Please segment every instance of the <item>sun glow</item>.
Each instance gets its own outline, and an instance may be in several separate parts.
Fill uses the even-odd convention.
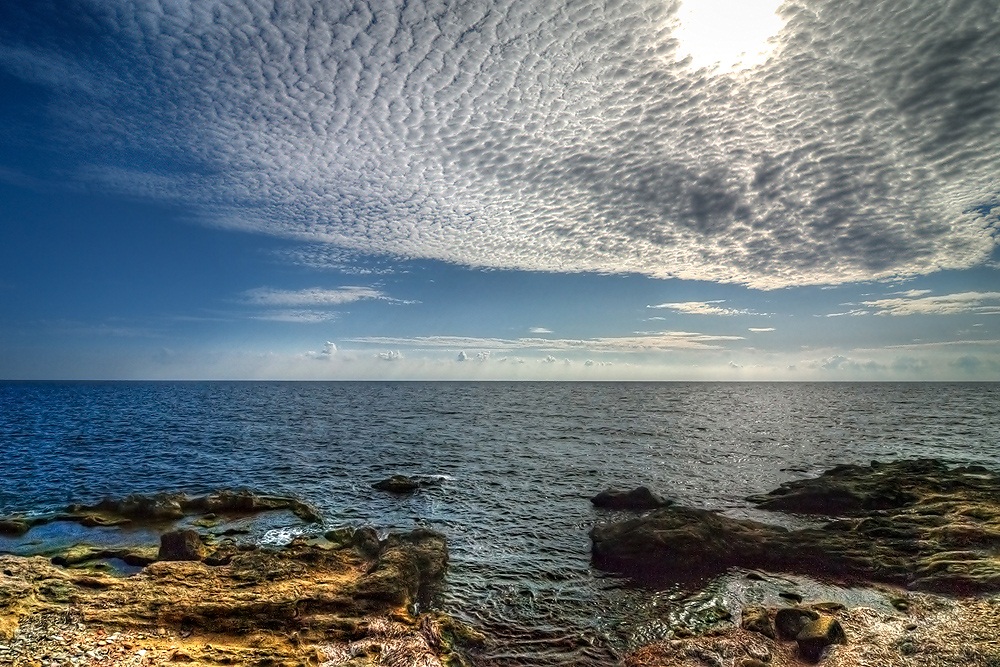
[[[673,34],[679,40],[678,60],[690,59],[690,66],[696,69],[705,68],[718,72],[731,72],[750,68],[764,63],[774,48],[773,37],[783,28],[784,20],[776,13],[783,0],[683,0],[677,15],[677,25]]]

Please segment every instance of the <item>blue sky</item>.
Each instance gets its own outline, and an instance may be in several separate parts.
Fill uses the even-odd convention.
[[[222,0],[13,0],[0,4],[0,379],[458,379],[747,380],[1000,380],[1000,9],[993,0],[816,0],[809,2],[699,0],[395,2]]]

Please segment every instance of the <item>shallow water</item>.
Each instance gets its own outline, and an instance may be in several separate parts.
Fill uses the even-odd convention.
[[[1000,384],[529,383],[12,383],[0,384],[0,451],[5,463],[0,483],[0,512],[39,511],[136,492],[174,490],[201,493],[228,486],[299,496],[323,511],[327,526],[371,524],[385,530],[425,525],[447,534],[453,560],[438,605],[485,628],[497,640],[484,661],[493,664],[601,664],[633,642],[661,634],[681,595],[676,591],[653,595],[591,568],[587,532],[594,523],[621,515],[593,509],[587,499],[602,488],[646,485],[680,503],[790,524],[796,521],[751,509],[743,499],[791,479],[815,475],[836,464],[923,456],[1000,468]],[[394,473],[442,476],[442,484],[402,498],[372,490],[369,484]],[[266,541],[288,540],[290,521],[257,537]]]

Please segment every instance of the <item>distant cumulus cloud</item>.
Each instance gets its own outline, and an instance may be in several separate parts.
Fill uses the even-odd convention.
[[[387,351],[376,353],[375,356],[376,358],[384,361],[398,361],[404,358],[403,357],[402,353],[398,351],[391,351]]]
[[[775,331],[775,327],[750,327],[748,330],[755,333],[771,332]]]
[[[320,360],[330,360],[337,354],[337,347],[335,343],[330,341],[327,341],[321,350],[317,352],[311,351],[306,353],[306,356]]]
[[[863,302],[865,306],[875,309],[875,314],[900,316],[911,315],[944,315],[968,313],[990,315],[1000,314],[1000,292],[968,292],[944,295],[924,296],[928,291],[923,290],[912,292],[903,297],[881,299]]]
[[[223,0],[167,3],[154,0],[80,0],[68,11],[50,2],[1,3],[0,70],[45,90],[44,123],[22,128],[17,144],[33,154],[59,154],[60,164],[25,175],[184,205],[215,225],[270,234],[353,252],[443,260],[470,266],[552,271],[634,272],[661,277],[743,283],[760,288],[894,278],[986,263],[996,245],[1000,200],[996,178],[1000,165],[1000,28],[994,2],[937,0],[820,0],[782,5],[780,21],[765,27],[776,43],[766,62],[734,74],[700,68],[678,0],[591,2],[477,0],[439,5],[398,0]]]
[[[535,334],[550,334],[554,332],[547,328],[543,327],[531,327],[529,330],[530,333]]]
[[[825,371],[833,371],[872,372],[881,371],[886,369],[885,365],[873,360],[857,360],[841,355],[835,355],[822,361],[818,364],[819,368]]]
[[[460,351],[457,356],[456,361],[460,362],[464,362],[468,360],[469,357],[465,351]]]

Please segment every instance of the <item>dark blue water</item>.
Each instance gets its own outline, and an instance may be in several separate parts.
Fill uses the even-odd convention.
[[[196,383],[0,383],[0,513],[43,510],[130,493],[175,490],[200,493],[227,486],[299,496],[323,511],[327,526],[371,524],[383,530],[425,525],[447,534],[453,559],[440,606],[483,627],[497,639],[489,656],[499,664],[599,662],[651,631],[650,595],[590,568],[588,531],[595,522],[615,516],[592,509],[587,498],[605,487],[646,485],[683,504],[723,509],[732,514],[779,520],[749,508],[743,498],[794,478],[815,475],[836,464],[924,456],[1000,468],[1000,384],[549,383]],[[442,476],[444,483],[403,499],[374,491],[369,484],[394,473]]]

